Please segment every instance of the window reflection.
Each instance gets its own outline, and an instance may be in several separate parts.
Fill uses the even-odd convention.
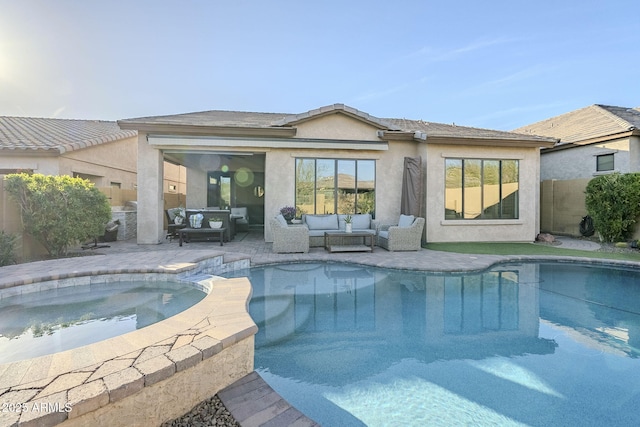
[[[518,207],[519,203],[519,160],[446,159],[445,160],[445,219],[517,219],[519,215]]]
[[[367,213],[374,214],[375,206],[375,160],[337,159],[313,159],[297,158],[296,163],[296,206],[300,213],[313,214],[330,214],[334,213],[345,214]]]

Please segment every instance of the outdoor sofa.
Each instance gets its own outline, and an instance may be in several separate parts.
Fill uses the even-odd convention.
[[[302,215],[302,225],[307,227],[309,235],[309,243],[310,247],[320,247],[324,246],[324,233],[328,231],[340,231],[344,232],[346,227],[345,217],[348,216],[343,214],[313,215],[305,215]],[[371,234],[375,236],[378,223],[372,219],[371,214],[352,214],[352,232],[363,232]]]
[[[195,232],[196,238],[200,237],[208,240],[211,236],[208,230],[210,231],[209,223],[209,219],[212,218],[222,219],[222,227],[225,228],[224,237],[224,241],[231,241],[235,236],[235,222],[231,217],[231,210],[205,208],[201,209],[187,209],[186,212],[185,225],[184,229],[190,230],[190,240]],[[197,214],[202,214],[203,218],[200,229],[192,229],[190,217]],[[200,230],[199,237],[196,230]]]
[[[309,252],[309,247],[320,247],[324,246],[324,233],[328,231],[344,232],[346,228],[345,215],[329,214],[331,215],[303,215],[301,224],[289,224],[281,214],[270,220],[270,224],[273,235],[273,252],[282,253]],[[375,240],[377,223],[372,219],[370,214],[355,214],[350,216],[352,217],[352,232],[363,232],[371,234]]]

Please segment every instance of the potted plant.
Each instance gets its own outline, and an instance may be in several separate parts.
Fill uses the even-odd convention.
[[[345,223],[345,230],[347,233],[351,233],[352,231],[352,217],[351,215],[347,215],[344,219]]]
[[[213,218],[209,218],[209,225],[211,229],[221,228],[223,224],[223,218],[217,217],[211,217]]]
[[[296,212],[296,208],[291,206],[285,206],[280,209],[280,212],[288,223],[289,223],[295,218]]]
[[[174,216],[174,224],[179,225],[183,224],[185,216],[185,212],[184,208],[180,207],[172,209],[172,212]]]

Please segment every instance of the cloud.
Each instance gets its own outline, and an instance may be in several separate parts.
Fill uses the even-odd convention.
[[[510,44],[522,41],[520,38],[502,38],[482,39],[472,41],[466,45],[457,48],[449,49],[437,49],[427,46],[421,48],[399,58],[398,61],[402,62],[420,59],[424,59],[432,63],[450,61],[455,60],[482,50],[489,49],[501,45]]]
[[[52,118],[56,118],[60,116],[64,111],[67,108],[63,106],[56,109],[51,116]]]
[[[535,65],[499,78],[487,81],[476,86],[475,90],[482,90],[491,89],[508,85],[525,80],[527,80],[541,74],[550,72],[552,69],[546,65]]]

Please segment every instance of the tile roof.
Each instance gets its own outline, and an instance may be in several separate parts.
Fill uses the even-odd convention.
[[[640,128],[640,108],[631,108],[601,105],[596,104],[515,129],[514,132],[553,137],[560,139],[559,145],[564,144],[569,144],[626,132]]]
[[[116,122],[88,120],[78,120],[0,116],[0,153],[9,151],[14,152],[53,152],[59,154],[105,143],[136,136],[137,132],[133,130],[123,130],[119,128]]]
[[[546,141],[548,138],[542,138],[537,135],[525,134],[487,129],[461,126],[453,124],[446,124],[422,121],[423,120],[395,119],[390,118],[385,120],[407,132],[422,133],[432,137],[467,138],[494,139],[533,140],[539,140]]]
[[[551,139],[535,135],[476,128],[414,120],[391,118],[379,118],[343,104],[334,104],[298,114],[227,111],[216,110],[165,116],[146,117],[120,120],[117,124],[121,124],[128,129],[135,129],[140,125],[175,125],[186,126],[256,128],[272,129],[279,127],[291,127],[301,122],[325,115],[338,112],[349,115],[369,123],[381,130],[406,132],[432,136],[455,138],[467,138],[540,141],[548,144]]]

